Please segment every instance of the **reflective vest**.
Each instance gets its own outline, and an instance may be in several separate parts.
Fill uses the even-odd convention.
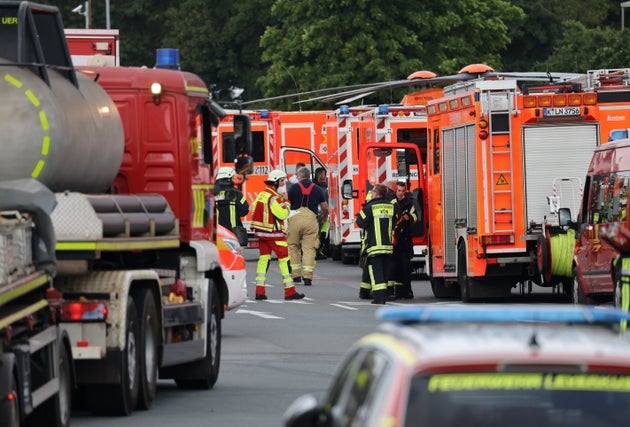
[[[367,255],[386,254],[391,254],[393,251],[392,236],[393,227],[395,222],[395,213],[394,206],[391,202],[384,198],[376,198],[367,203],[357,216],[356,224],[365,231],[364,240],[362,245]]]
[[[220,189],[215,196],[216,217],[219,224],[231,230],[237,226],[243,226],[241,217],[246,215],[249,210],[249,205],[245,197],[241,192],[233,188],[226,189]]]
[[[290,209],[288,203],[277,192],[273,187],[266,187],[263,191],[259,193],[252,207],[252,217],[251,226],[257,231],[256,235],[265,236],[265,233],[269,234],[269,237],[276,237],[276,235],[283,235],[284,225],[284,221],[289,215]]]

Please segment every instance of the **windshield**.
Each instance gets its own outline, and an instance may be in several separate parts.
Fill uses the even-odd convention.
[[[557,373],[460,373],[416,376],[412,381],[408,402],[406,427],[427,426],[506,427],[545,426],[598,427],[610,426],[619,427],[630,420],[630,376],[624,375]]]

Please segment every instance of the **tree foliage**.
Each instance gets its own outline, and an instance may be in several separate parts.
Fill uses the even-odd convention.
[[[453,73],[469,63],[484,62],[500,66],[500,54],[510,42],[507,34],[508,24],[523,19],[522,10],[502,0],[452,0],[448,2],[416,2],[413,9],[406,0],[322,0],[318,2],[307,0],[277,0],[271,10],[277,24],[268,26],[260,41],[263,51],[262,59],[268,67],[266,72],[257,82],[265,95],[270,96],[327,87],[400,79],[419,69],[427,69],[440,73]]]
[[[630,51],[630,31],[626,30],[622,31],[610,28],[600,29],[601,28],[589,29],[585,28],[583,24],[575,21],[567,21],[564,25],[563,35],[549,57],[536,65],[541,69],[559,71],[583,73],[590,69],[600,69],[625,68],[629,67]],[[584,52],[589,52],[585,56]]]
[[[565,71],[582,72],[595,68],[626,67],[630,65],[630,53],[627,48],[630,30],[620,31],[621,12],[619,2],[607,0],[435,0],[431,1],[385,0],[211,0],[110,0],[111,28],[119,29],[121,37],[121,64],[137,66],[154,66],[157,48],[180,48],[181,68],[200,75],[212,89],[214,97],[222,101],[231,99],[235,88],[243,89],[241,99],[247,100],[344,85],[403,79],[414,71],[425,69],[441,75],[455,73],[469,63],[485,63],[499,70],[522,71]],[[42,0],[37,2],[59,6],[66,28],[85,28],[85,17],[71,11],[86,0]],[[105,0],[88,0],[92,7],[91,28],[105,28]],[[387,102],[400,99],[399,93],[388,93],[369,98],[370,102]],[[294,99],[260,106],[295,109]]]

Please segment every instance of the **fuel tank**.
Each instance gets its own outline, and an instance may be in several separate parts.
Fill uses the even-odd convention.
[[[0,58],[0,151],[0,181],[32,177],[37,179],[55,192],[72,191],[87,193],[104,193],[111,185],[121,165],[124,149],[124,134],[120,115],[114,103],[104,90],[90,77],[77,72],[78,88],[56,71],[49,69],[50,86],[30,69],[7,65],[12,61]]]

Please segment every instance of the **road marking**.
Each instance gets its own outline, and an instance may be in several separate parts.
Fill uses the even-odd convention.
[[[235,314],[248,314],[266,319],[285,319],[282,317],[271,314],[267,312],[254,311],[250,310],[238,309]]]
[[[339,304],[330,304],[333,306],[349,310],[358,310],[357,308],[351,307],[345,305]]]

